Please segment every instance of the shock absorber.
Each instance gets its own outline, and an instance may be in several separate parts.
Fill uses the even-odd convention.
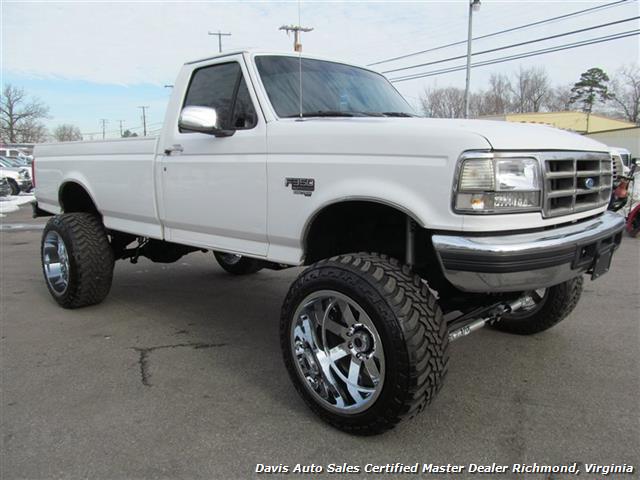
[[[516,312],[525,306],[531,304],[532,300],[529,295],[525,295],[515,300],[488,307],[483,316],[482,312],[478,312],[479,318],[473,318],[464,320],[463,325],[455,328],[449,331],[449,341],[452,342],[465,336],[488,325],[499,321],[504,314]],[[453,324],[461,322],[454,319]]]

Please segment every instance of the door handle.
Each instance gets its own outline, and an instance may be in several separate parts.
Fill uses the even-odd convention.
[[[170,147],[165,149],[164,151],[165,155],[171,155],[171,153],[176,152],[180,152],[181,154],[184,150],[181,144],[175,144]]]

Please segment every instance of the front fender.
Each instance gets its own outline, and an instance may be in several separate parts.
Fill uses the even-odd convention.
[[[415,220],[419,226],[429,229],[460,229],[462,220],[450,211],[451,173],[452,167],[446,157],[391,157],[345,156],[340,158],[324,158],[321,164],[319,158],[302,159],[295,163],[286,158],[281,162],[273,162],[271,156],[269,167],[269,256],[275,261],[286,263],[300,263],[303,255],[304,239],[313,221],[319,213],[329,206],[348,201],[366,201],[387,205],[405,213]],[[307,196],[296,191],[285,179],[291,178],[314,179],[314,190]]]

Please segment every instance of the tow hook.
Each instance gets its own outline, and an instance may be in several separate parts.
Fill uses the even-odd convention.
[[[528,295],[525,295],[515,300],[490,306],[480,311],[476,310],[469,315],[463,315],[452,321],[448,336],[450,342],[452,342],[466,336],[475,331],[486,326],[499,322],[504,314],[513,313],[534,303],[533,298]]]

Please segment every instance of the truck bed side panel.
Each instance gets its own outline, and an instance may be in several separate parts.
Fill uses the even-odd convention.
[[[158,219],[154,180],[156,137],[149,138],[48,144],[36,147],[36,197],[40,207],[53,213],[60,213],[61,209],[59,196],[62,186],[69,182],[74,182],[80,185],[88,192],[97,208],[102,215],[106,228],[154,238],[162,238],[162,228]]]

